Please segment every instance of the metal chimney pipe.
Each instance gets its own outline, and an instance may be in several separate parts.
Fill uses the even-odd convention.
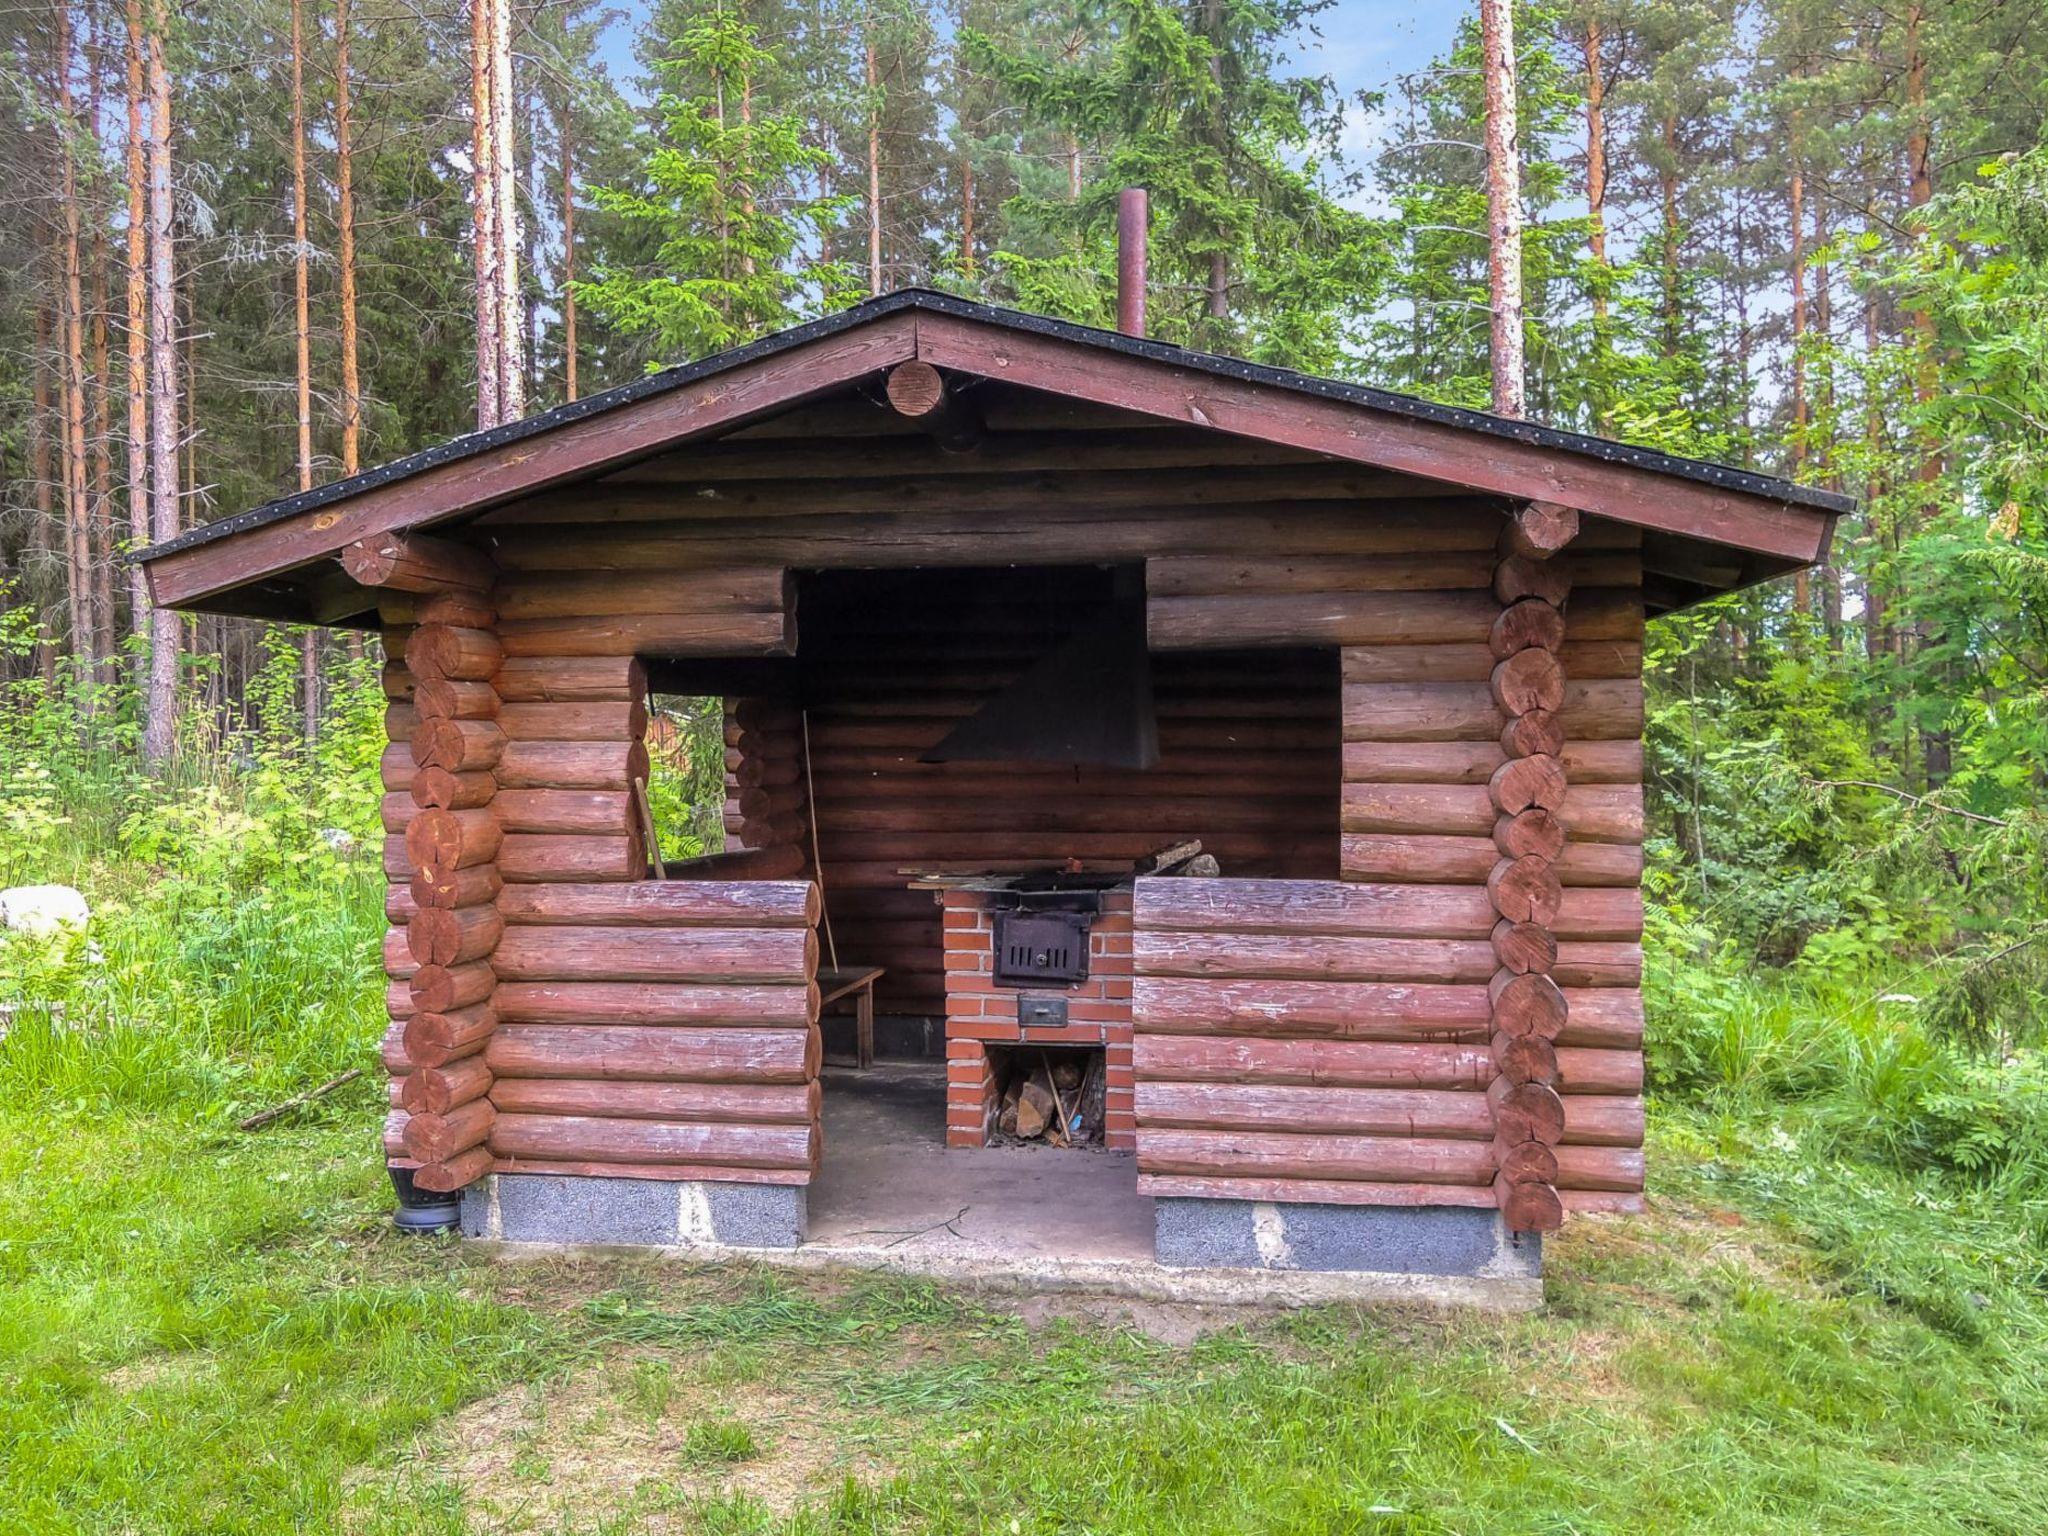
[[[1117,329],[1124,334],[1141,337],[1146,334],[1146,309],[1148,203],[1147,190],[1141,187],[1121,189],[1118,206],[1117,283]]]

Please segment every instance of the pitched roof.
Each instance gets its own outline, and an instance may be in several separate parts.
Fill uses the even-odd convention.
[[[1076,375],[1083,358],[1129,369],[1171,391],[1172,419],[1277,440],[1508,495],[1545,495],[1588,511],[1764,557],[1744,580],[1809,563],[1824,554],[1834,519],[1854,506],[1854,499],[1756,473],[1579,433],[988,305],[928,289],[905,289],[755,341],[505,425],[465,435],[357,474],[219,519],[137,553],[164,601],[177,607],[264,582],[369,533],[439,522],[557,482],[594,475],[692,436],[735,427],[911,357],[1052,392],[1162,415],[1161,399],[1125,399],[1116,378]],[[200,552],[302,519],[308,533],[233,563],[205,557]],[[1298,433],[1242,406],[1249,400],[1283,401],[1290,396],[1312,420]],[[1631,481],[1662,481],[1673,509],[1618,504],[1615,493]],[[1795,516],[1785,536],[1765,535],[1763,522],[1714,514],[1715,509],[1767,506]],[[1447,434],[1501,445],[1475,464],[1453,465],[1444,455]],[[574,438],[575,449],[540,468],[543,450]],[[352,518],[345,508],[374,501],[385,511],[375,518]],[[1327,415],[1331,407],[1356,413],[1348,431]],[[1345,444],[1319,441],[1322,434],[1337,426]],[[644,415],[640,430],[617,430]],[[870,338],[877,346],[835,346]]]

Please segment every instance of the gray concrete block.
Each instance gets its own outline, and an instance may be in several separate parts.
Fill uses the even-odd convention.
[[[546,1174],[497,1174],[498,1236],[506,1241],[652,1245],[668,1245],[678,1241],[678,1185],[674,1181],[607,1178]]]
[[[1462,1207],[1388,1207],[1160,1198],[1155,1211],[1155,1255],[1160,1263],[1180,1267],[1222,1267],[1500,1278],[1535,1278],[1541,1275],[1541,1236],[1509,1233],[1494,1210]]]
[[[494,1177],[489,1176],[466,1187],[461,1192],[460,1230],[463,1236],[471,1238],[492,1237],[496,1235],[491,1229]]]
[[[1156,1201],[1154,1245],[1157,1262],[1178,1267],[1262,1267],[1252,1221],[1253,1205],[1246,1201],[1190,1198],[1161,1198]]]
[[[761,1185],[732,1182],[707,1182],[702,1185],[714,1240],[723,1245],[768,1248],[795,1248],[804,1241],[806,1226],[806,1191],[800,1186]]]

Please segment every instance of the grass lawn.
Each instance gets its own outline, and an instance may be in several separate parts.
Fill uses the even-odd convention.
[[[10,1102],[0,1112],[0,1528],[10,1532],[899,1531],[997,1532],[2012,1531],[2048,1529],[2047,1309],[2038,1280],[1964,1214],[1926,1206],[1894,1230],[1894,1257],[1837,1249],[1824,1215],[1893,1208],[1892,1192],[1852,1178],[1820,1190],[1739,1128],[1660,1118],[1654,1216],[1578,1221],[1553,1246],[1547,1312],[1525,1318],[1341,1308],[1260,1316],[1069,1301],[1004,1302],[873,1277],[840,1280],[636,1262],[495,1263],[442,1240],[398,1239],[372,1149],[376,1096],[366,1089],[254,1135],[204,1130],[177,1116]]]

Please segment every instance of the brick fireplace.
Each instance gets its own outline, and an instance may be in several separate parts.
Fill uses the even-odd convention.
[[[1132,896],[1128,890],[1105,891],[1090,933],[1088,979],[1073,984],[1039,983],[1026,987],[999,985],[994,978],[994,914],[988,893],[953,889],[941,896],[946,988],[947,1146],[985,1146],[997,1105],[998,1080],[989,1048],[1020,1045],[1099,1048],[1105,1053],[1105,1144],[1112,1149],[1130,1150],[1135,1144],[1132,1062]],[[1049,1027],[1019,1024],[1020,1000],[1049,997],[1065,1000],[1067,1024]]]

